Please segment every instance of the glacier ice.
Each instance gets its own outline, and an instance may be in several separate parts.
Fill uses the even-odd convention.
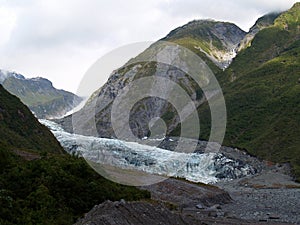
[[[77,154],[93,162],[103,164],[114,166],[123,169],[131,169],[146,172],[150,174],[163,175],[163,176],[184,178],[193,182],[212,183],[216,182],[220,179],[229,179],[241,177],[255,173],[254,168],[247,164],[240,164],[240,162],[227,158],[220,153],[184,153],[171,151],[155,147],[132,142],[127,142],[120,140],[94,137],[68,133],[63,130],[59,125],[54,122],[46,120],[40,120],[40,122],[49,127],[52,132],[67,152],[73,154]]]

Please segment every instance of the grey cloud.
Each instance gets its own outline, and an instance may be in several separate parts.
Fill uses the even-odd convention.
[[[258,17],[268,12],[288,9],[296,0],[290,0],[211,0],[153,0],[149,1],[131,0],[113,0],[109,1],[101,0],[30,0],[26,1],[18,0],[0,1],[2,8],[6,7],[15,11],[17,20],[9,40],[0,49],[0,68],[8,68],[30,76],[45,76],[60,88],[65,88],[74,92],[83,74],[95,60],[106,52],[104,50],[112,49],[132,42],[157,40],[166,35],[169,31],[194,19],[209,18],[234,22],[246,30],[252,25]]]
[[[284,0],[286,1],[278,0],[242,0],[231,0],[227,1],[219,0],[210,1],[202,0],[197,1],[193,0],[187,0],[183,1],[179,0],[174,0],[168,3],[164,3],[163,6],[167,9],[167,13],[173,16],[179,16],[186,17],[190,16],[204,18],[211,18],[219,20],[223,20],[233,22],[240,26],[246,30],[254,23],[257,17],[273,11],[282,11],[288,9],[297,1],[293,0]]]
[[[152,33],[148,23],[142,22],[148,19],[142,17],[146,15],[152,17],[146,14],[153,9],[153,4],[140,4],[140,1],[111,1],[113,2],[92,0],[90,1],[59,1],[56,8],[53,5],[41,4],[37,1],[30,7],[26,7],[20,14],[10,42],[16,48],[20,47],[33,48],[47,48],[64,44],[68,45],[73,44],[85,45],[96,44],[109,44],[106,42],[113,42],[118,43],[122,39],[130,38],[134,36],[140,36],[140,39],[145,38],[152,38]]]

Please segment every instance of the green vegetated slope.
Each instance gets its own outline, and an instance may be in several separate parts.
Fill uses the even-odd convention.
[[[139,190],[133,187],[124,186],[112,182],[105,179],[92,170],[83,159],[63,153],[62,148],[52,134],[45,126],[41,125],[26,106],[24,106],[18,98],[10,94],[0,85],[0,207],[0,224],[5,225],[28,224],[73,224],[80,217],[94,206],[108,199],[113,200],[118,200],[122,199],[133,200],[150,197],[149,192]]]
[[[273,25],[274,24],[274,20],[282,13],[270,13],[258,18],[258,19],[254,25],[249,29],[249,31],[244,38],[240,43],[237,49],[238,52],[250,46],[253,39],[258,32],[263,29]]]
[[[296,3],[290,10],[280,14],[276,13],[267,15],[259,19],[247,35],[233,24],[211,21],[193,21],[172,31],[162,40],[174,42],[190,49],[204,59],[216,75],[223,90],[227,108],[227,127],[224,145],[235,146],[244,149],[260,158],[277,162],[290,162],[293,166],[296,177],[300,180],[300,145],[299,140],[300,128],[299,91],[300,85],[299,50],[300,28],[300,3]],[[112,102],[120,89],[127,84],[131,82],[129,78],[136,74],[136,78],[146,76],[156,71],[155,64],[148,63],[129,72],[129,66],[112,76],[103,88],[98,91],[94,97],[107,97],[108,101]],[[201,139],[208,139],[210,132],[210,112],[206,103],[199,107],[201,126]],[[104,131],[103,135],[111,136],[112,131],[109,119],[103,121],[104,118],[110,118],[110,113],[106,106],[96,117],[96,122],[100,121],[99,129]],[[219,68],[217,59],[221,60],[220,56],[225,57],[230,49],[236,49],[240,50],[228,68],[223,71]],[[163,111],[163,118],[167,118],[167,125],[173,125],[167,135],[180,135],[180,126],[173,122],[175,117],[173,111],[167,108],[167,112]],[[146,110],[141,107],[137,111],[148,112],[157,110],[156,104],[151,104],[155,106]],[[135,118],[147,118],[141,112],[139,117],[137,112]],[[183,79],[185,84],[192,84],[188,79]],[[238,46],[241,40],[245,45]],[[218,104],[217,99],[214,104]]]
[[[7,90],[12,94],[18,96],[24,104],[28,106],[35,114],[39,118],[45,118],[58,117],[63,115],[80,103],[82,99],[72,93],[63,90],[59,90],[53,87],[52,83],[48,80],[40,77],[36,78],[27,79],[19,74],[9,72],[1,73],[0,69],[0,76],[4,74],[7,76],[2,82],[3,87]]]
[[[18,98],[12,95],[6,91],[0,84],[0,143],[1,147],[10,150],[21,150],[25,149],[34,152],[40,152],[44,151],[52,153],[59,153],[63,152],[62,148],[51,132],[44,126],[39,123],[37,119],[33,116],[31,112],[26,106],[22,104]]]
[[[33,224],[41,224],[49,225],[58,224],[62,225],[67,224],[73,224],[80,217],[91,209],[95,205],[99,204],[108,199],[114,201],[122,199],[129,200],[135,200],[149,198],[150,196],[149,192],[140,190],[134,187],[125,186],[114,183],[102,177],[89,167],[83,159],[68,155],[56,155],[45,157],[38,160],[28,161],[17,160],[9,165],[1,174],[0,179],[0,225]]]
[[[227,130],[224,145],[236,146],[240,147],[261,158],[277,162],[290,162],[293,166],[296,177],[300,181],[300,66],[300,4],[296,3],[293,8],[279,16],[275,21],[273,25],[260,31],[251,42],[251,46],[245,49],[240,52],[226,71],[218,74],[225,97],[228,115]],[[209,111],[207,105],[199,108],[200,115],[205,119],[209,120]],[[203,133],[202,138],[208,138],[209,124],[204,122],[201,126]]]
[[[273,25],[274,21],[280,14],[281,13],[271,13],[267,14],[259,18],[254,25],[250,30],[250,31],[254,29],[262,30],[263,29],[272,25]]]

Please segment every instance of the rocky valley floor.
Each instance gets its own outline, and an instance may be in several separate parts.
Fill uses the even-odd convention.
[[[75,224],[166,224],[236,224],[300,224],[300,184],[294,182],[289,175],[289,169],[287,165],[270,165],[267,163],[261,163],[261,171],[255,175],[234,180],[222,181],[212,185],[197,184],[179,179],[170,178],[162,182],[141,188],[150,191],[152,197],[151,201],[129,202],[122,201],[118,202],[112,202],[108,201],[102,204],[96,206]],[[239,157],[250,158],[238,152],[235,153],[231,151],[226,153]],[[258,163],[255,159],[252,163]]]
[[[283,173],[282,168],[277,168],[275,165],[272,169],[263,171],[262,173],[249,178],[245,178],[229,182],[223,182],[216,184],[221,188],[231,195],[232,201],[228,204],[224,204],[221,211],[230,213],[233,217],[241,219],[249,220],[264,221],[270,223],[277,221],[278,222],[284,222],[294,224],[300,224],[300,184],[293,182],[289,176]]]

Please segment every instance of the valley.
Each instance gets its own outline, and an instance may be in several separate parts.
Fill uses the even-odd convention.
[[[86,224],[87,220],[99,224],[105,224],[104,220],[109,224],[129,222],[135,224],[139,223],[150,224],[155,220],[171,224],[283,224],[296,224],[300,220],[300,216],[296,210],[299,206],[300,190],[300,184],[295,182],[291,176],[291,170],[288,164],[275,164],[265,161],[260,161],[237,149],[222,146],[218,157],[209,157],[209,153],[204,153],[206,143],[200,141],[195,153],[183,159],[183,155],[177,156],[173,149],[177,141],[175,136],[162,141],[162,147],[168,150],[162,156],[159,149],[135,143],[124,142],[117,140],[82,136],[65,132],[59,125],[47,120],[40,121],[49,127],[67,152],[80,155],[85,158],[96,171],[111,180],[121,183],[139,186],[143,190],[150,191],[153,202],[144,201],[131,203],[123,200],[119,202],[106,202],[93,208],[83,219],[79,220],[76,224]],[[154,216],[150,214],[142,218],[135,218],[140,212],[144,210],[158,213]],[[195,154],[199,156],[208,156],[205,161],[195,158]],[[161,140],[152,140],[152,144],[159,144]],[[160,170],[155,169],[156,164],[160,166]],[[107,213],[104,217],[103,209]],[[181,170],[186,167],[185,173]],[[150,176],[146,174],[157,175],[159,176]],[[97,167],[101,165],[101,169]]]
[[[246,32],[233,23],[205,19],[192,21],[175,29],[120,67],[111,72],[106,83],[93,93],[82,108],[72,114],[68,113],[82,102],[83,98],[65,90],[56,89],[48,79],[40,77],[26,78],[18,73],[0,69],[0,225],[33,224],[77,224],[203,224],[233,224],[300,224],[300,138],[300,3],[296,3],[288,11],[265,14]]]

